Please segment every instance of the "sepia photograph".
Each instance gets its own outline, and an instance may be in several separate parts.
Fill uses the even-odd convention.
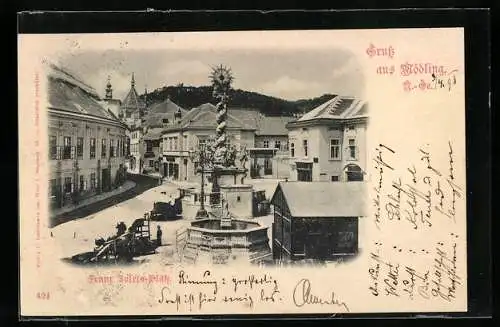
[[[320,51],[247,51],[236,49],[221,51],[142,51],[120,50],[92,51],[47,58],[50,180],[49,185],[51,236],[65,249],[67,261],[79,264],[127,263],[154,260],[173,264],[178,262],[196,264],[230,264],[235,261],[256,264],[316,264],[351,258],[358,253],[358,221],[366,215],[366,130],[368,122],[368,103],[362,98],[364,81],[354,55],[340,46],[327,57]],[[332,71],[322,71],[325,65],[332,66]]]
[[[340,314],[422,312],[465,312],[468,304],[465,131],[464,33],[462,28],[409,29],[246,31],[30,34],[19,34],[19,109],[21,312],[28,316],[169,316],[244,314]]]

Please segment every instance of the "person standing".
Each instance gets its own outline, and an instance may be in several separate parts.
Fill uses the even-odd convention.
[[[160,246],[162,245],[162,231],[160,226],[158,224],[157,229],[157,245]]]

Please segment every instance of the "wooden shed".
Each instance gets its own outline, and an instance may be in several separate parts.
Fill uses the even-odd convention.
[[[342,256],[353,255],[358,252],[358,222],[360,217],[366,216],[367,196],[366,183],[362,182],[337,183],[325,182],[280,182],[271,200],[274,210],[274,220],[272,230],[273,258],[277,260],[300,260],[304,259],[327,260],[335,260]]]

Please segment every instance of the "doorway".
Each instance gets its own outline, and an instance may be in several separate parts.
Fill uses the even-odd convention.
[[[298,162],[296,163],[297,167],[297,180],[300,181],[305,181],[309,182],[312,181],[312,163],[302,163]]]
[[[105,192],[109,191],[111,188],[111,180],[110,169],[108,168],[104,169],[102,169],[102,190]]]

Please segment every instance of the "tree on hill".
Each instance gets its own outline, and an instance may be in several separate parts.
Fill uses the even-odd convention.
[[[249,108],[257,108],[262,113],[271,116],[275,116],[279,115],[286,116],[291,116],[306,112],[327,101],[335,96],[331,94],[325,94],[316,98],[306,99],[302,99],[295,101],[290,101],[270,96],[265,95],[255,92],[251,92],[239,89],[235,89],[230,92],[230,105],[234,107]],[[185,86],[182,82],[174,86],[165,86],[155,90],[148,94],[148,102],[152,104],[164,101],[168,98],[180,106],[188,110],[205,103],[217,104],[212,95],[212,86],[201,86],[197,87],[191,86]],[[144,93],[139,97],[144,99]]]

